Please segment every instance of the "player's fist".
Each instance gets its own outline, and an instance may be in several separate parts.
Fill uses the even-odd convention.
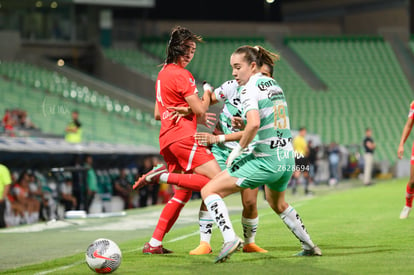
[[[208,92],[211,93],[213,92],[213,88],[210,84],[205,81],[203,83],[203,88],[204,92]]]

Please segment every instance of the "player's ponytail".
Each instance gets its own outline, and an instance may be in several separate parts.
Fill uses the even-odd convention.
[[[252,48],[255,48],[257,51],[257,58],[260,63],[260,66],[263,66],[263,64],[266,64],[273,67],[274,66],[274,62],[279,60],[280,58],[280,56],[279,55],[269,51],[262,47],[262,46],[257,45]]]
[[[242,46],[235,50],[234,54],[244,54],[246,61],[250,64],[253,62],[255,62],[259,68],[263,66],[265,64],[272,68],[273,68],[274,64],[274,62],[280,59],[279,55],[271,52],[262,47],[257,45],[253,47],[254,46],[244,45],[246,46]]]

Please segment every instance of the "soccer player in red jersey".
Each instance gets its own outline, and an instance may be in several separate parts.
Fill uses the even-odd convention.
[[[408,217],[411,210],[414,196],[414,143],[412,149],[411,160],[410,177],[406,187],[406,202],[404,207],[400,214],[400,219],[405,219]],[[404,127],[399,145],[398,150],[398,158],[402,159],[404,152],[404,145],[411,131],[414,124],[414,101],[411,101],[410,108],[407,121]]]
[[[156,119],[161,119],[161,126],[159,138],[160,152],[167,164],[169,175],[169,181],[191,180],[196,186],[200,186],[200,180],[204,184],[221,171],[220,167],[211,152],[205,146],[199,146],[194,137],[197,130],[197,122],[203,123],[207,126],[212,123],[208,121],[209,116],[206,112],[209,106],[211,89],[206,91],[202,99],[199,98],[195,80],[191,73],[184,68],[193,60],[196,49],[196,43],[201,42],[202,38],[196,35],[186,28],[178,26],[172,30],[167,49],[167,57],[164,65],[158,75],[156,83],[156,103],[154,113]],[[173,196],[163,209],[151,239],[143,248],[143,254],[160,254],[173,253],[163,247],[162,242],[165,235],[171,228],[177,219],[181,210],[191,197],[193,191],[177,187]],[[167,172],[165,165],[159,165],[136,182],[134,189],[141,180],[157,180],[161,174]],[[177,119],[172,119],[173,107],[189,107],[190,113]]]

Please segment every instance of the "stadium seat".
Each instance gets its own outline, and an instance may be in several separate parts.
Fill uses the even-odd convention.
[[[132,113],[141,112],[140,110],[132,110],[129,106],[107,96],[104,96],[57,73],[22,62],[4,62],[0,63],[0,86],[5,93],[1,93],[1,101],[5,108],[19,108],[27,110],[32,121],[46,133],[64,136],[64,127],[70,120],[70,112],[75,109],[80,111],[80,119],[84,128],[84,141],[92,141],[121,142],[127,144],[145,144],[158,146],[158,139],[150,138],[146,135],[158,136],[159,125],[153,123],[149,120],[138,121],[132,117],[124,114],[128,111],[132,111]],[[142,140],[139,133],[124,135],[116,134],[126,132],[126,129],[137,129],[143,122],[147,127]],[[126,124],[122,129],[108,127],[108,121],[115,125]],[[143,117],[149,117],[149,114],[143,113]]]
[[[328,91],[323,93],[323,98],[313,92],[305,93],[301,95],[310,106],[317,106],[319,102],[323,102],[324,113],[316,116],[323,122],[323,129],[314,129],[310,127],[309,131],[321,134],[323,142],[328,142],[332,139],[343,144],[361,144],[365,128],[370,126],[373,130],[373,136],[377,144],[376,159],[381,160],[396,160],[396,148],[398,144],[404,122],[398,123],[407,115],[409,103],[413,93],[405,77],[389,44],[380,37],[358,38],[350,38],[344,37],[338,40],[327,37],[318,39],[307,38],[297,39],[287,39],[286,43],[328,86]],[[302,116],[303,124],[308,125],[307,118],[315,116],[315,111],[307,110],[306,116]],[[301,109],[290,108],[291,117],[300,116]],[[296,98],[291,98],[288,92],[287,96],[295,104]],[[336,119],[337,115],[344,118]]]

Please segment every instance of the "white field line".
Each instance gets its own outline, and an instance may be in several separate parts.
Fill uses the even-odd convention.
[[[86,262],[82,260],[83,261],[78,261],[69,265],[63,266],[61,267],[48,270],[36,273],[33,275],[42,275],[51,273],[67,269],[84,263]]]
[[[77,262],[64,266],[36,273],[33,275],[42,275],[51,273],[70,268],[85,263],[85,261],[77,261]],[[199,234],[199,231],[196,231],[189,234],[184,235],[167,241],[167,243],[175,242],[181,240],[194,236]],[[124,252],[126,253],[130,253],[138,251],[143,249],[143,247],[138,247],[138,248]],[[259,217],[263,217],[275,213],[271,211],[265,214],[259,215]],[[300,203],[295,204],[295,208],[298,208],[307,202],[302,202]],[[240,220],[232,220],[232,223],[238,222]],[[214,231],[218,228],[214,227],[213,229]]]

